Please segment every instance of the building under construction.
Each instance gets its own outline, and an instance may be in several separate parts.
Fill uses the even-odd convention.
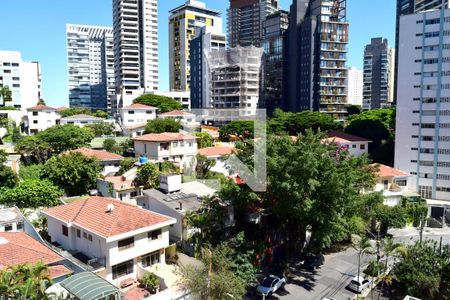
[[[221,109],[240,109],[240,115],[250,116],[256,114],[256,110],[259,106],[261,90],[261,84],[263,48],[258,48],[253,46],[247,47],[239,47],[215,51],[211,51],[206,54],[208,69],[207,80],[208,84],[204,87],[209,89],[209,99],[208,103],[210,108]]]

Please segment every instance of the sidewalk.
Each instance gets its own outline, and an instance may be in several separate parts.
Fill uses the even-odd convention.
[[[387,232],[390,234],[394,237],[405,237],[418,236],[419,234],[419,229],[414,227],[405,227],[407,228],[399,229],[391,229]],[[449,235],[450,237],[450,227],[440,228],[433,228],[425,227],[423,230],[423,235],[425,236],[429,235],[436,236],[445,236]]]

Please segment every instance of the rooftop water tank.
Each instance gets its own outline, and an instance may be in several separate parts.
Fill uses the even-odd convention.
[[[144,155],[141,155],[139,159],[139,164],[143,165],[144,164],[148,162],[148,157]]]

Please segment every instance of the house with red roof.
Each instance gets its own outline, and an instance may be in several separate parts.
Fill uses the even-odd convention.
[[[405,172],[391,167],[386,165],[380,164],[371,164],[376,173],[376,186],[370,191],[382,192],[385,200],[385,204],[390,206],[394,206],[400,204],[403,196],[407,196],[411,193],[409,187],[411,175]]]
[[[179,164],[181,169],[188,164],[191,163],[197,154],[197,138],[192,135],[183,133],[163,132],[165,133],[153,134],[147,134],[133,138],[136,157],[145,156],[150,160],[156,162],[169,161]]]
[[[102,150],[96,150],[88,148],[82,148],[73,150],[70,152],[77,152],[82,154],[88,157],[92,157],[98,159],[100,163],[102,170],[102,175],[107,176],[112,176],[116,174],[120,169],[120,163],[125,158],[120,155]]]
[[[65,258],[60,255],[40,242],[36,240],[24,232],[0,232],[0,270],[23,264],[34,264],[41,262],[48,266],[50,277],[57,282],[62,280],[74,272],[64,264]]]
[[[136,205],[136,198],[142,195],[142,187],[137,184],[135,179],[137,175],[138,167],[135,166],[120,176],[107,176],[103,178],[97,178],[97,189],[100,195],[104,197],[111,197],[118,200],[123,201],[130,204]]]
[[[224,159],[229,155],[233,154],[234,148],[227,146],[217,146],[213,147],[209,147],[198,149],[198,154],[205,156],[209,160],[215,161],[215,165],[211,169],[211,171],[220,173],[228,176],[233,175],[230,173],[230,169],[227,165]]]
[[[61,118],[56,108],[41,104],[35,105],[37,106],[27,108],[27,116],[28,122],[27,120],[28,125],[27,126],[29,135],[34,135],[51,127],[59,124]]]
[[[131,104],[133,105],[126,106],[120,109],[120,115],[123,128],[134,128],[140,125],[147,124],[147,122],[156,118],[157,108],[155,107],[142,104]]]
[[[48,219],[48,232],[52,243],[56,243],[62,248],[74,254],[75,257],[83,257],[91,266],[96,266],[94,272],[119,287],[128,281],[137,279],[139,275],[145,273],[150,267],[165,263],[165,250],[169,245],[169,227],[177,222],[170,217],[137,207],[111,198],[97,197],[91,197],[86,199],[47,209],[41,213]]]
[[[328,133],[328,137],[323,140],[324,143],[335,143],[342,147],[346,148],[351,156],[359,157],[365,154],[368,154],[369,143],[373,142],[367,139],[349,134],[343,132],[335,131],[331,131]]]

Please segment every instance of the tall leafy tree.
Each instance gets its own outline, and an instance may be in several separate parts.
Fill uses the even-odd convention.
[[[73,152],[53,157],[46,162],[44,166],[43,176],[49,179],[55,184],[63,189],[67,195],[72,196],[83,195],[96,186],[96,180],[100,175],[100,165],[98,160],[94,158],[85,156],[79,153]]]
[[[81,128],[75,125],[68,124],[66,125],[57,125],[49,128],[37,134],[37,139],[47,143],[51,147],[53,154],[59,154],[66,151],[76,149],[87,145],[94,137],[92,131],[87,128]]]
[[[8,102],[11,102],[12,100],[12,92],[8,86],[2,86],[4,87],[0,87],[0,98],[2,101],[2,105],[5,105],[7,101]]]
[[[53,154],[53,150],[49,143],[44,141],[37,136],[27,136],[19,141],[15,146],[15,150],[19,153],[24,157],[26,157],[28,161],[35,163],[42,164]]]
[[[214,146],[214,142],[213,138],[210,133],[204,132],[196,132],[195,135],[197,138],[197,142],[198,148],[205,148]]]
[[[0,150],[0,188],[3,187],[12,188],[17,185],[19,179],[16,173],[14,173],[10,167],[3,165],[6,163],[7,159],[7,154],[4,150]]]
[[[159,187],[159,179],[160,173],[156,164],[149,162],[145,163],[147,164],[142,165],[139,169],[137,173],[136,180],[138,184],[144,186],[144,189],[150,189]]]
[[[60,198],[64,192],[61,189],[48,180],[40,180],[33,179],[31,180],[25,180],[19,183],[16,187],[9,189],[0,189],[0,204],[9,205],[15,205],[21,208],[34,208],[54,206],[61,204]]]
[[[133,102],[134,103],[157,107],[158,108],[158,112],[161,113],[168,112],[176,110],[181,110],[183,107],[181,103],[177,101],[172,98],[158,95],[146,94],[135,99]]]
[[[127,157],[122,160],[120,164],[120,169],[118,173],[118,175],[122,175],[128,171],[133,168],[133,167],[137,161],[138,160],[134,157]]]
[[[114,131],[114,125],[111,123],[103,122],[98,123],[88,124],[84,127],[91,129],[95,136],[98,137],[105,135],[112,135]]]
[[[179,131],[182,127],[182,126],[179,121],[172,118],[155,118],[157,119],[150,120],[147,124],[145,128],[145,134],[155,133],[172,132],[179,132]]]
[[[223,126],[219,129],[220,139],[224,141],[225,141],[229,140],[233,135],[243,141],[248,139],[252,139],[254,135],[254,121],[244,121],[240,120],[242,121],[232,121],[229,123]]]

